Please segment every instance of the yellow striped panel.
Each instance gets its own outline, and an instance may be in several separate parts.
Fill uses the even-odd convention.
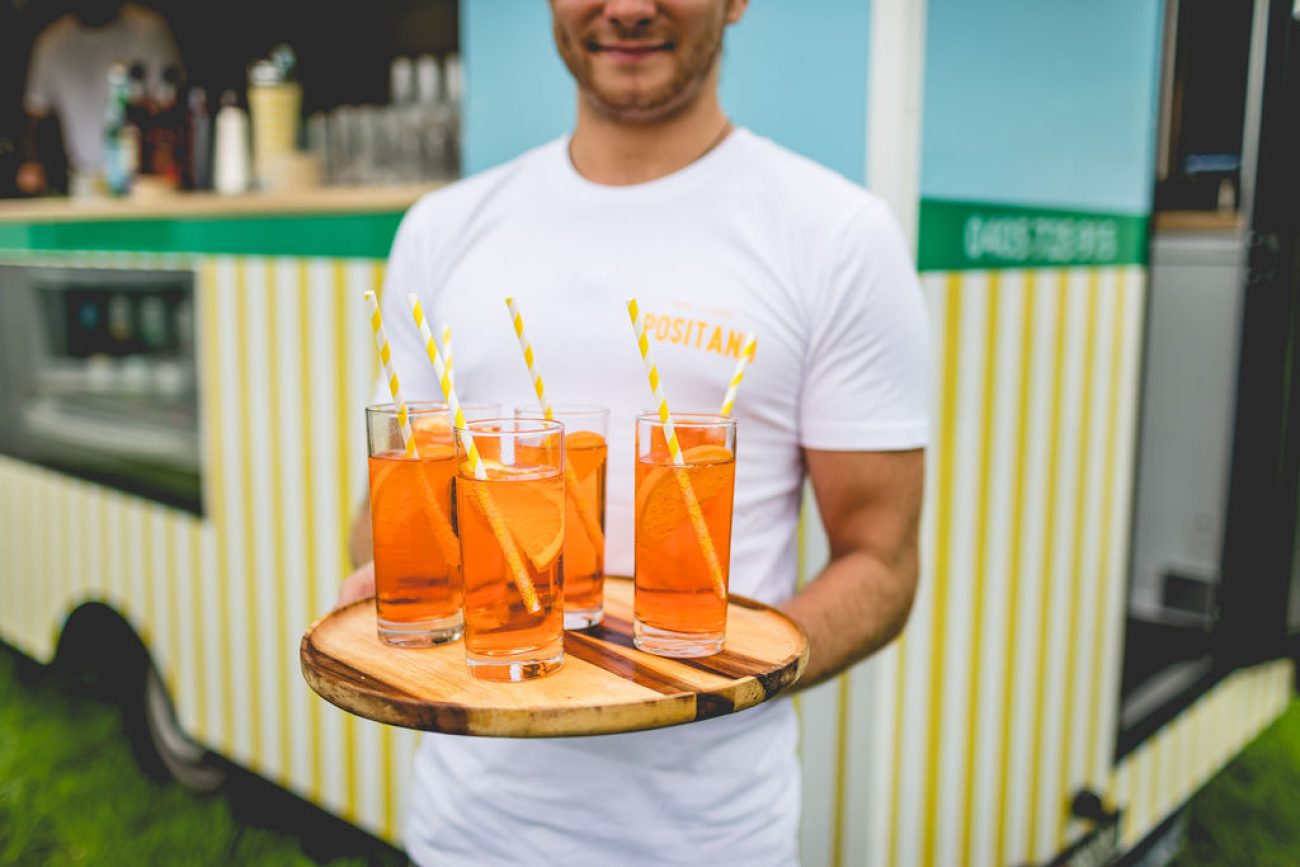
[[[337,541],[342,569],[336,579],[341,579],[349,563],[348,540],[350,536],[352,509],[352,486],[349,481],[351,449],[360,446],[350,434],[355,425],[349,414],[351,403],[348,385],[351,359],[348,323],[348,306],[360,304],[350,293],[345,262],[335,261],[332,265],[332,310],[334,319],[333,344],[336,348],[334,376],[337,389],[335,396],[336,426],[340,439],[337,450],[338,460],[336,483],[338,492]],[[350,714],[343,717],[343,755],[340,759],[344,767],[344,817],[355,821],[357,814],[357,771],[358,761],[356,745],[357,722]]]
[[[980,732],[978,708],[986,681],[982,667],[985,647],[984,636],[988,574],[994,505],[991,476],[994,462],[995,402],[998,381],[998,334],[1001,323],[1001,281],[999,273],[990,273],[988,277],[985,304],[985,326],[983,356],[983,380],[981,388],[979,429],[977,498],[971,599],[970,671],[968,675],[966,736],[963,744],[959,830],[961,863],[972,863],[974,829],[973,822],[976,794],[977,736]]]
[[[215,651],[217,676],[214,680],[215,698],[210,711],[207,739],[229,751],[234,739],[234,702],[230,699],[235,683],[230,652],[225,645],[231,630],[228,548],[224,538],[226,515],[225,447],[223,399],[230,389],[223,387],[220,346],[223,327],[232,325],[220,316],[219,295],[230,292],[229,261],[207,260],[201,268],[198,281],[201,371],[204,423],[204,472],[207,516],[214,529],[215,560],[201,559],[212,566],[208,571],[214,579],[210,585],[215,608],[211,613],[216,639],[210,649]]]
[[[928,576],[936,599],[930,637],[929,703],[923,849],[920,862],[928,867],[936,863],[936,848],[939,834],[938,805],[940,791],[941,735],[944,709],[943,704],[945,641],[948,635],[948,606],[954,511],[954,484],[957,473],[956,462],[959,380],[960,339],[962,330],[962,274],[951,274],[946,281],[945,316],[941,349],[940,408],[936,429],[935,471],[938,477],[938,497],[933,506],[935,533],[941,541],[933,555],[933,568]]]
[[[1203,784],[1281,713],[1289,700],[1294,672],[1291,661],[1282,659],[1232,673],[1121,761],[1112,772],[1109,785],[1125,815],[1122,833],[1124,845],[1133,846],[1190,797]]]
[[[1094,350],[1097,340],[1098,306],[1100,291],[1098,273],[1095,269],[1089,272],[1087,279],[1086,319],[1078,428],[1086,437],[1075,451],[1074,512],[1069,541],[1070,546],[1067,621],[1065,636],[1065,667],[1062,679],[1064,707],[1058,745],[1059,757],[1057,776],[1067,792],[1073,789],[1075,781],[1069,779],[1068,760],[1072,753],[1072,732],[1076,711],[1073,700],[1078,665],[1078,647],[1085,576],[1082,569],[1085,561],[1084,537],[1087,524],[1089,481],[1096,476],[1095,468],[1089,465],[1084,445],[1091,439],[1093,419],[1093,394]],[[1047,836],[1058,850],[1064,842],[1067,799],[1061,799],[1051,813],[1053,832]]]

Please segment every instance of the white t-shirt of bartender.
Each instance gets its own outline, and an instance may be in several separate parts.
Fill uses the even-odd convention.
[[[804,472],[802,450],[901,450],[922,447],[927,439],[927,331],[924,302],[903,238],[885,204],[862,188],[742,128],[712,151],[672,176],[618,188],[591,183],[574,171],[562,138],[499,167],[426,196],[405,216],[392,249],[383,300],[394,359],[409,399],[441,399],[435,379],[411,321],[405,295],[417,292],[436,331],[445,321],[454,330],[456,377],[462,401],[498,401],[507,412],[534,399],[503,299],[517,297],[552,402],[600,403],[610,408],[606,566],[612,575],[633,573],[634,417],[653,405],[625,307],[627,297],[639,298],[670,405],[676,411],[717,412],[746,333],[758,334],[758,350],[736,402],[737,460],[730,586],[737,593],[776,604],[795,593],[797,524]],[[739,714],[671,729],[587,738],[519,740],[426,735],[418,753],[405,830],[406,846],[418,864],[796,864],[800,793],[795,720],[789,701],[777,701]]]

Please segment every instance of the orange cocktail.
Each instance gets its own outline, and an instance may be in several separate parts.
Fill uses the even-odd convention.
[[[528,419],[508,420],[500,419],[468,423],[467,430],[456,429],[457,454],[456,503],[463,576],[466,656],[472,675],[487,680],[519,681],[557,671],[563,660],[563,583],[562,560],[565,522],[563,460],[563,427],[558,422]],[[469,448],[471,440],[481,459],[477,470]]]
[[[451,521],[451,490],[455,467],[455,451],[446,410],[442,404],[411,403],[407,406],[417,451],[407,455],[397,421],[397,410],[391,403],[366,408],[369,451],[370,510],[374,557],[378,629],[381,640],[396,646],[425,646],[457,640],[462,630],[459,548]]]
[[[583,629],[600,623],[603,618],[603,604],[605,545],[605,517],[608,410],[602,407],[565,404],[552,405],[553,419],[564,424],[565,478],[565,538],[563,550],[564,574],[564,623],[566,629]],[[517,408],[516,417],[541,418],[542,410]]]
[[[721,416],[681,414],[671,415],[683,458],[680,464],[673,463],[661,422],[656,414],[646,414],[637,418],[635,529],[635,644],[644,651],[669,656],[702,656],[720,652],[725,640],[727,597],[735,468],[735,422]]]

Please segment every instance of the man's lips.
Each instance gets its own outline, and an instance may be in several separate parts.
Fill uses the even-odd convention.
[[[589,51],[606,56],[613,60],[623,62],[634,62],[646,59],[660,53],[672,51],[675,46],[672,42],[647,43],[643,42],[622,42],[600,43],[592,41],[587,46]]]

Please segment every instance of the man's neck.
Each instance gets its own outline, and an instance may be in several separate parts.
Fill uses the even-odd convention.
[[[730,126],[717,98],[716,89],[710,88],[682,111],[660,122],[645,124],[633,124],[621,122],[602,113],[580,97],[577,125],[570,144],[570,157],[576,170],[585,178],[596,183],[617,186],[645,183],[671,174],[694,162],[721,142]]]

